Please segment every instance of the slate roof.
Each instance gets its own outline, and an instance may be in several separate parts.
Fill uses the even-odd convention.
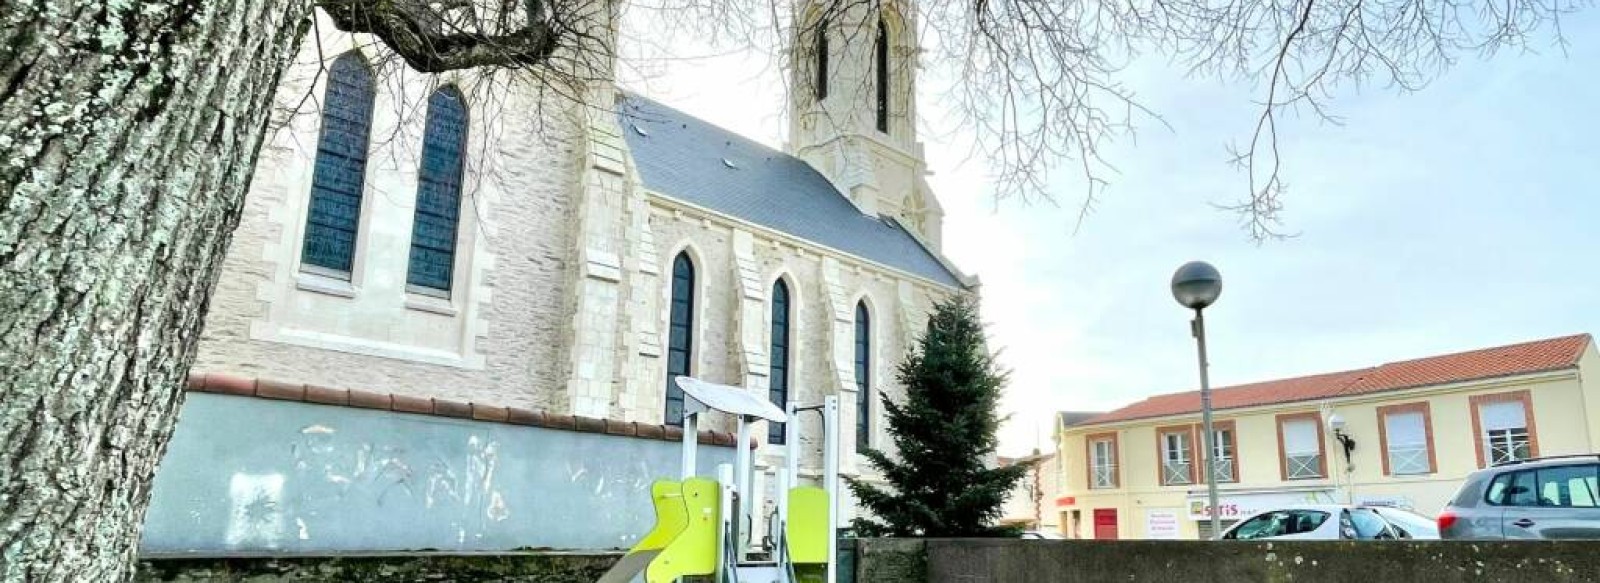
[[[1218,410],[1276,404],[1396,390],[1573,368],[1593,340],[1588,333],[1384,364],[1367,368],[1254,383],[1213,389],[1213,408]],[[1082,426],[1199,412],[1201,408],[1198,390],[1155,396],[1076,424]]]
[[[893,219],[865,216],[818,171],[802,160],[646,98],[626,93],[618,109],[621,128],[643,183],[648,189],[877,263],[915,274],[950,287],[963,288],[960,276],[945,267],[938,257]]]

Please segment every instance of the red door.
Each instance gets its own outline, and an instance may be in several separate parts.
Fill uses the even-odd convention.
[[[1118,537],[1117,509],[1096,509],[1093,511],[1094,539],[1111,540],[1116,540]]]

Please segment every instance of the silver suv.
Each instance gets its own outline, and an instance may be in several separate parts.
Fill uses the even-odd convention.
[[[1436,519],[1442,539],[1600,539],[1600,464],[1600,454],[1541,458],[1498,465],[1472,473]]]

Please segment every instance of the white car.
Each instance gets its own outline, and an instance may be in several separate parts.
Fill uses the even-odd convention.
[[[1402,539],[1437,540],[1441,539],[1436,520],[1404,509],[1387,506],[1370,506],[1369,508],[1378,514],[1394,527]]]
[[[1437,529],[1424,517],[1393,507],[1323,504],[1288,506],[1258,513],[1245,518],[1223,532],[1221,540],[1284,539],[1289,540],[1369,540],[1438,539]]]

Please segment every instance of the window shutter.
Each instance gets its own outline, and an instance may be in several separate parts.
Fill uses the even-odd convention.
[[[1392,413],[1385,416],[1386,429],[1386,439],[1391,448],[1397,446],[1412,446],[1426,444],[1426,435],[1423,416],[1421,412],[1406,412],[1404,413]]]
[[[1296,419],[1284,422],[1283,426],[1284,454],[1289,455],[1312,455],[1320,453],[1321,448],[1317,438],[1317,429],[1316,422],[1308,419]]]
[[[1526,427],[1526,421],[1522,403],[1518,400],[1508,402],[1498,402],[1485,404],[1480,409],[1480,421],[1483,431],[1515,429],[1521,429]]]

